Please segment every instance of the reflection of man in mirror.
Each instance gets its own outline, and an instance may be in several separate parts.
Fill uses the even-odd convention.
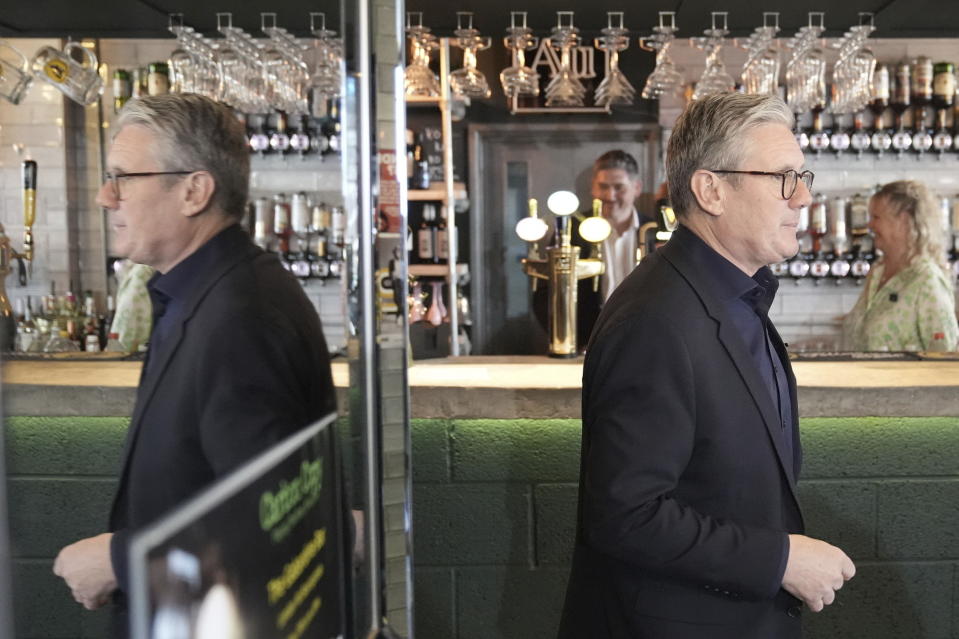
[[[582,350],[586,345],[603,303],[634,267],[641,218],[634,205],[642,189],[637,161],[629,152],[617,149],[605,152],[594,161],[592,169],[591,198],[602,200],[602,215],[610,224],[612,231],[600,247],[581,238],[578,227],[592,212],[589,207],[571,217],[572,230],[571,237],[573,245],[581,247],[580,258],[596,257],[601,252],[605,265],[605,272],[600,278],[600,286],[595,290],[592,278],[579,281],[577,296],[577,346]],[[548,291],[546,286],[538,286],[533,299],[534,310],[543,327],[547,327]],[[552,245],[556,237],[554,232],[546,241],[545,246]]]
[[[65,580],[75,599],[91,610],[113,599],[116,604],[114,635],[125,636],[128,544],[132,535],[257,454],[336,408],[327,348],[316,311],[293,276],[284,270],[276,256],[257,248],[240,225],[248,194],[250,162],[243,127],[228,108],[198,95],[150,96],[129,102],[119,116],[98,203],[108,210],[117,254],[157,270],[148,285],[153,308],[153,329],[120,468],[120,479],[109,520],[109,532],[76,542],[60,550],[53,571]]]

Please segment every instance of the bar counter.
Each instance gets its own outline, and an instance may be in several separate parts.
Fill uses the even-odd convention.
[[[555,636],[573,547],[581,432],[579,417],[582,361],[527,357],[473,357],[415,362],[409,369],[412,403],[413,519],[417,637],[506,639]],[[839,593],[838,602],[820,614],[804,613],[804,639],[955,639],[959,622],[959,362],[953,361],[794,362],[798,382],[804,461],[799,493],[808,534],[842,547],[857,564],[857,576]],[[102,531],[115,485],[115,475],[141,368],[138,362],[10,361],[3,370],[17,638],[105,637],[106,614],[84,612],[49,570],[62,545]],[[333,368],[341,408],[347,405],[348,365],[335,361]],[[402,388],[383,388],[390,399],[402,395]]]
[[[415,362],[409,369],[413,418],[455,418],[530,419],[576,418],[580,413],[582,358],[564,360],[530,356],[453,357]],[[959,416],[959,361],[801,361],[792,363],[799,387],[799,404],[801,417],[910,416]],[[141,363],[120,361],[18,361],[6,362],[3,371],[3,397],[6,415],[65,416],[130,416]],[[349,382],[346,362],[333,362],[334,382],[340,394],[340,407],[346,406],[345,393]],[[642,364],[637,362],[637,372],[642,371]]]

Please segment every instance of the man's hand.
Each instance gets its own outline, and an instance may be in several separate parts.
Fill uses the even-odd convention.
[[[110,553],[110,544],[113,533],[105,533],[94,537],[83,539],[61,549],[54,563],[53,573],[64,579],[71,591],[75,600],[89,610],[97,609],[109,601],[110,594],[118,587],[112,564]]]
[[[842,550],[823,541],[802,535],[790,534],[789,538],[790,546],[787,564],[782,583],[784,589],[804,602],[811,611],[818,612],[834,601],[836,592],[850,579],[855,575],[855,565]]]

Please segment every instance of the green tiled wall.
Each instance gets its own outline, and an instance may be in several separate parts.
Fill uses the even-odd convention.
[[[425,420],[414,423],[414,527],[416,574],[416,616],[422,637],[522,639],[555,635],[573,543],[581,427],[578,420]],[[959,636],[959,418],[819,418],[803,420],[804,468],[800,492],[809,533],[840,546],[857,562],[858,574],[841,592],[837,604],[818,614],[805,614],[805,639],[948,639]]]
[[[578,420],[415,420],[413,424],[415,587],[416,621],[419,639],[526,638],[553,636],[558,621],[572,546],[576,502],[580,428]],[[838,603],[819,615],[805,614],[806,639],[902,638],[945,639],[959,636],[959,418],[817,419],[801,422],[805,460],[800,492],[809,532],[844,548],[857,563],[858,576],[841,591]],[[66,543],[104,530],[127,419],[111,418],[9,418],[6,427],[18,638],[100,637],[105,635],[106,614],[83,611],[50,570],[55,552]]]

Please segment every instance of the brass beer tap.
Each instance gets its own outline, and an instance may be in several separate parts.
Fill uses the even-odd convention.
[[[534,288],[538,279],[546,280],[549,287],[549,356],[568,358],[577,356],[577,300],[578,280],[594,278],[593,286],[598,287],[599,277],[606,269],[602,258],[580,258],[580,247],[571,244],[572,229],[569,218],[578,208],[579,202],[573,192],[559,191],[548,197],[547,206],[558,218],[559,231],[554,239],[553,245],[546,249],[546,260],[527,258],[522,260],[524,272],[534,279]],[[599,199],[593,201],[593,214],[580,224],[580,234],[585,240],[599,244],[610,234],[610,225],[601,215],[602,203]],[[547,226],[536,214],[536,199],[530,199],[530,216],[517,223],[517,235],[529,242],[539,241],[546,234]]]

